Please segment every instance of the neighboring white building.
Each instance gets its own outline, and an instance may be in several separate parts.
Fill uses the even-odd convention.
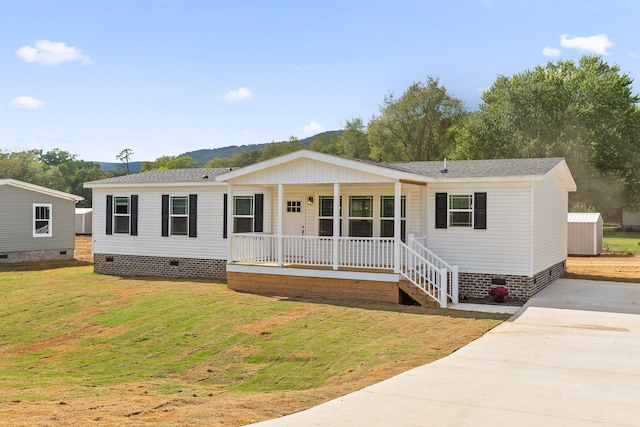
[[[627,210],[623,210],[622,221],[622,229],[625,231],[640,231],[640,212],[631,212]]]
[[[568,213],[568,255],[597,255],[601,254],[603,246],[603,221],[602,216],[598,213]]]
[[[13,262],[70,259],[74,257],[75,240],[74,225],[74,214],[75,204],[83,199],[82,197],[12,179],[0,179],[0,262]]]
[[[92,208],[75,208],[75,234],[86,235],[92,234]]]
[[[567,250],[567,218],[568,194],[577,187],[563,158],[460,161],[443,162],[373,163],[302,150],[232,171],[221,169],[197,169],[154,171],[86,183],[85,187],[93,189],[95,271],[108,274],[225,277],[232,290],[316,297],[398,301],[402,293],[398,288],[417,287],[444,305],[446,296],[455,301],[460,293],[483,297],[494,285],[506,285],[514,297],[526,299],[564,273]]]

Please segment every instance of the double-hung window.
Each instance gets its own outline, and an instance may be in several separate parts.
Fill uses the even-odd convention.
[[[473,194],[449,194],[449,226],[454,227],[472,227],[473,223]]]
[[[449,227],[465,227],[483,230],[487,228],[487,192],[477,192],[472,194],[459,194],[435,193],[435,228],[440,229],[445,229]]]
[[[250,233],[254,231],[254,216],[255,212],[254,207],[254,196],[249,195],[247,196],[234,196],[233,214],[234,228],[234,233]]]
[[[380,237],[394,237],[394,212],[395,200],[394,196],[380,196]],[[401,240],[406,241],[406,196],[401,196]]]
[[[188,235],[189,211],[189,196],[170,196],[170,203],[169,215],[170,219],[170,235]]]
[[[113,232],[117,234],[129,234],[130,230],[130,198],[127,196],[113,196]]]
[[[333,224],[334,202],[333,196],[319,196],[319,236],[334,236]],[[342,200],[340,197],[340,216],[341,214],[341,204]],[[342,227],[341,225],[342,223],[340,218],[340,230]],[[339,235],[342,235],[341,230],[340,231]]]
[[[349,236],[354,237],[373,237],[373,196],[349,196]]]
[[[187,196],[175,196],[164,194],[161,198],[162,219],[161,230],[162,237],[177,236],[186,236],[194,238],[197,237],[197,194],[191,194]]]
[[[33,237],[52,237],[52,204],[33,204]]]

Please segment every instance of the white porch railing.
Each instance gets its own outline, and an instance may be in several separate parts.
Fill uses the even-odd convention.
[[[282,236],[280,257],[278,249],[279,244],[277,235],[251,234],[232,234],[232,262],[247,262],[280,265],[294,265],[318,267],[343,268],[384,269],[397,271],[428,295],[439,302],[442,307],[446,307],[448,296],[454,304],[458,302],[458,270],[456,266],[451,266],[438,257],[411,235],[408,236],[408,245],[400,242],[400,266],[395,270],[394,238],[371,238],[337,237],[337,246],[333,237],[303,236]],[[337,247],[338,257],[333,256]]]
[[[394,242],[392,238],[364,238],[338,237],[338,267],[373,269],[394,269]],[[332,237],[300,236],[282,236],[282,263],[299,265],[332,267],[334,260],[334,242]],[[250,234],[233,234],[233,241],[232,262],[278,263],[278,237],[274,235]]]
[[[447,288],[447,294],[453,303],[458,303],[458,266],[451,266],[423,245],[426,239],[423,237],[415,237],[409,233],[408,240],[408,246],[423,258],[428,263],[432,265],[439,270],[445,269],[447,272],[446,280]]]
[[[440,306],[444,308],[447,307],[447,291],[443,292],[443,288],[446,288],[447,278],[447,272],[445,268],[438,269],[435,265],[426,260],[424,257],[404,243],[400,243],[400,253],[401,263],[403,267],[399,273],[425,293],[435,300],[439,302]]]

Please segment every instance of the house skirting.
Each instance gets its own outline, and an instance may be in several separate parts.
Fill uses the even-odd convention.
[[[111,254],[103,254],[95,253],[94,258],[94,272],[111,275],[140,276],[183,277],[202,277],[226,280],[226,260],[165,257]]]
[[[26,251],[0,252],[0,263],[36,262],[37,261],[64,260],[74,259],[74,248],[62,248],[60,249],[34,250]]]
[[[309,299],[346,300],[369,302],[378,302],[399,303],[398,281],[363,280],[359,279],[324,277],[316,277],[304,275],[294,275],[266,274],[229,271],[227,275],[228,288],[235,291],[266,295],[274,295],[298,298]]]
[[[539,272],[532,277],[515,275],[484,274],[459,272],[459,294],[468,296],[474,298],[482,298],[487,297],[490,289],[497,286],[505,286],[509,291],[509,296],[518,299],[527,300],[544,288],[563,275],[566,270],[566,263],[563,261],[554,265]]]

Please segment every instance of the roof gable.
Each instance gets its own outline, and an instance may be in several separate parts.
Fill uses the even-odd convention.
[[[12,179],[0,179],[0,186],[10,186],[51,196],[76,202],[80,201],[85,199],[83,197],[60,191],[21,181]]]

